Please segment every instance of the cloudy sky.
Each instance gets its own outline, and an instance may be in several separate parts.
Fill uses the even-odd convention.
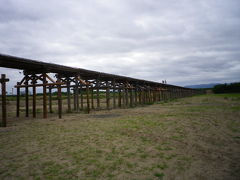
[[[169,84],[185,85],[217,82],[221,83],[239,81],[240,73],[240,0],[234,0],[110,0],[17,0],[0,0],[0,53],[51,62],[71,66],[112,73],[161,82],[165,78]],[[1,73],[5,72],[14,81],[20,78],[18,72],[1,68]]]

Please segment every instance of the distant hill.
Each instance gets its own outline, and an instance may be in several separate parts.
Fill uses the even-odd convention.
[[[212,88],[216,85],[217,85],[221,83],[211,83],[209,84],[205,84],[191,85],[184,86],[184,87],[191,88],[196,88],[194,89],[203,88]]]

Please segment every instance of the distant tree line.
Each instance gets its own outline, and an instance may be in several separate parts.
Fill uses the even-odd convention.
[[[213,92],[216,93],[240,93],[240,82],[236,82],[238,83],[224,84],[215,85],[213,88]]]

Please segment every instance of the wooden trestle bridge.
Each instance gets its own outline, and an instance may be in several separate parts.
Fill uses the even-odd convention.
[[[30,97],[29,89],[32,88],[32,117],[36,119],[36,103],[37,105],[36,96],[36,87],[42,87],[43,101],[43,118],[47,118],[48,112],[52,113],[52,89],[57,89],[58,113],[60,119],[62,116],[62,89],[66,89],[67,95],[67,112],[77,112],[84,109],[89,113],[91,109],[100,109],[100,93],[104,93],[104,96],[107,109],[116,108],[120,108],[135,107],[133,106],[148,104],[159,101],[190,96],[202,93],[202,91],[178,86],[133,78],[89,70],[64,66],[56,64],[42,62],[23,58],[0,54],[0,67],[23,70],[23,79],[17,83],[15,87],[17,89],[16,102],[16,116],[20,117],[20,88],[25,89],[25,116],[29,118],[29,95]],[[6,127],[6,82],[8,81],[5,74],[2,74],[0,82],[2,86],[2,125]],[[54,77],[50,76],[49,73],[55,73]],[[83,105],[83,100],[87,102]]]

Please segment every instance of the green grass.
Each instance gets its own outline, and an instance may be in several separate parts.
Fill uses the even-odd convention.
[[[46,120],[42,119],[14,120],[9,123],[9,127],[0,129],[0,179],[113,179],[170,179],[176,177],[180,179],[187,179],[198,176],[202,179],[207,179],[211,178],[220,179],[225,172],[224,177],[231,179],[238,177],[237,168],[238,161],[236,157],[239,152],[240,123],[239,112],[240,102],[236,100],[240,95],[236,94],[215,95],[211,94],[187,98],[184,98],[174,101],[130,109],[92,112],[92,114],[65,114],[62,120],[51,118]],[[230,154],[227,148],[232,149]]]

